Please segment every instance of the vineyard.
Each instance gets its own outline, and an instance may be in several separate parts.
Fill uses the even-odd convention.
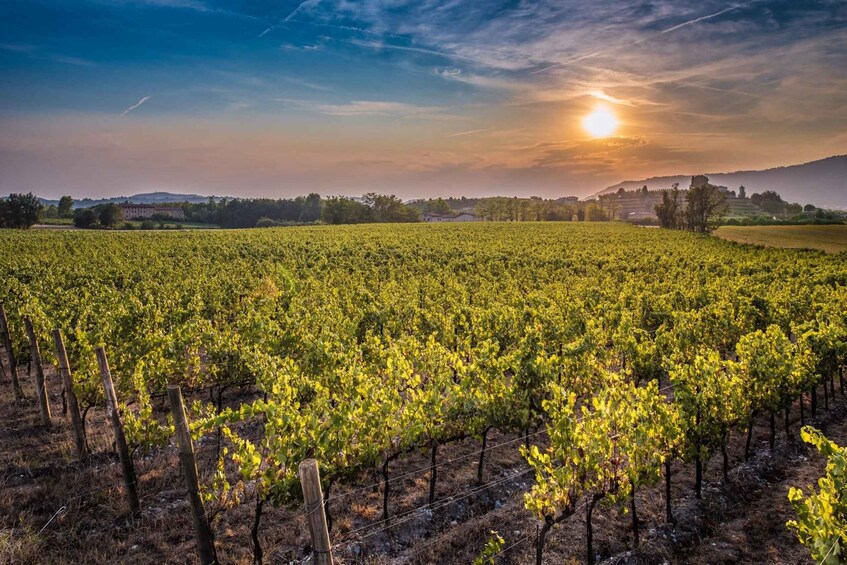
[[[332,226],[265,230],[160,233],[0,232],[0,297],[7,317],[0,398],[6,448],[0,485],[9,500],[0,503],[0,561],[199,562],[195,533],[206,529],[214,539],[201,560],[227,562],[323,562],[312,516],[324,515],[334,558],[339,562],[592,562],[623,554],[639,563],[683,562],[703,534],[703,509],[761,466],[814,457],[801,443],[800,424],[839,426],[845,411],[843,368],[847,361],[847,254],[746,247],[707,236],[617,224],[489,224]],[[842,515],[830,515],[827,532],[814,530],[819,503],[811,501],[792,530],[783,523],[779,535],[796,544],[794,555],[813,562],[797,535],[829,564],[844,562],[847,538]],[[318,505],[305,504],[300,463],[316,460],[322,489]],[[184,490],[193,464],[198,482],[194,521]],[[826,456],[840,453],[814,430],[803,429]],[[185,416],[173,406],[185,399]]]

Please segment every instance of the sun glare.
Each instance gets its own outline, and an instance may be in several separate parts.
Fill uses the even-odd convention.
[[[585,130],[593,137],[606,137],[614,133],[618,126],[618,120],[612,111],[604,107],[599,107],[583,118],[582,125]]]

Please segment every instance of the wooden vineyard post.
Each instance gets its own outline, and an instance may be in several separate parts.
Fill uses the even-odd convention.
[[[131,514],[135,516],[140,514],[140,505],[137,490],[137,484],[135,471],[124,433],[118,409],[116,395],[104,347],[97,347],[96,354],[99,368],[104,385],[107,411],[114,433],[116,446],[121,464],[127,498]]]
[[[193,444],[186,416],[180,387],[175,385],[169,385],[167,391],[174,422],[176,436],[179,449],[179,457],[185,478],[201,563],[205,565],[218,564],[213,536],[205,511],[204,505],[200,496],[198,475]]]
[[[36,395],[38,400],[42,425],[47,426],[51,425],[51,415],[40,350],[31,320],[28,316],[23,319],[30,344],[31,360],[35,370],[36,390]]]
[[[60,329],[54,329],[52,333],[58,362],[58,369],[62,378],[74,433],[74,438],[78,456],[80,460],[84,460],[88,454],[88,450],[86,445],[84,427],[80,413],[78,400],[73,389],[73,380],[62,335]]]
[[[299,464],[299,474],[305,503],[306,517],[310,531],[314,556],[316,565],[332,565],[333,561],[322,492],[317,460],[307,459]]]
[[[17,365],[13,349],[8,322],[3,303],[0,301],[0,332],[2,335],[2,343],[5,350],[10,372],[15,398],[17,400],[21,399],[23,396],[17,374]]]

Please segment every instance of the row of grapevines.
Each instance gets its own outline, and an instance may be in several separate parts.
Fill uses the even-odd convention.
[[[435,462],[440,445],[461,437],[485,438],[491,428],[513,433],[556,423],[575,394],[573,411],[593,410],[594,399],[610,394],[606,409],[624,419],[641,417],[614,409],[621,399],[643,394],[654,380],[670,378],[674,388],[668,431],[641,430],[662,442],[661,458],[639,465],[628,480],[618,452],[613,452],[613,473],[596,479],[615,488],[587,488],[606,502],[625,500],[628,486],[650,483],[657,465],[676,457],[697,461],[726,443],[727,435],[759,412],[776,413],[803,390],[812,390],[844,362],[845,257],[747,248],[691,234],[642,230],[622,225],[489,224],[473,226],[360,226],[190,233],[0,233],[0,243],[15,252],[0,257],[1,291],[17,337],[24,314],[32,316],[45,343],[52,326],[63,329],[82,401],[91,406],[101,400],[93,348],[106,345],[119,394],[132,423],[130,440],[142,446],[167,438],[167,426],[150,407],[150,397],[171,381],[191,388],[253,382],[262,399],[230,407],[199,402],[194,413],[196,435],[221,431],[227,443],[207,496],[232,503],[251,486],[261,501],[283,504],[298,497],[297,463],[305,457],[319,457],[326,482],[351,481],[365,471],[382,468],[387,490],[389,464],[408,451],[427,450]],[[600,434],[607,423],[583,432]]]

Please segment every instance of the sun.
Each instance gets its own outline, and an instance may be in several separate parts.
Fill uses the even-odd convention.
[[[614,133],[617,129],[619,124],[617,118],[613,112],[605,107],[598,107],[592,112],[584,117],[582,121],[583,128],[593,137],[607,137]]]

